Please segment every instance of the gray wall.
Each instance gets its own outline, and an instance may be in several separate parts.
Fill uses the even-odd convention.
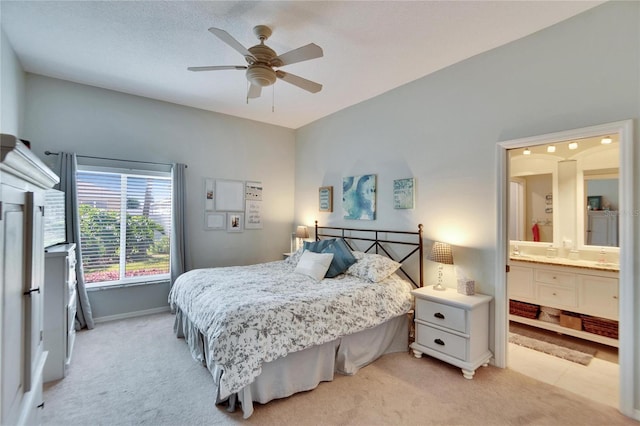
[[[0,133],[10,134],[21,137],[22,131],[23,115],[25,90],[24,73],[14,52],[11,47],[4,31],[0,29]]]
[[[303,127],[297,131],[295,221],[310,224],[316,216],[322,224],[372,226],[379,228],[411,229],[418,223],[425,224],[425,239],[454,243],[454,262],[474,278],[479,292],[493,295],[495,290],[497,199],[497,142],[628,119],[635,120],[635,138],[634,181],[639,182],[638,119],[640,115],[640,2],[610,2],[527,37],[479,55]],[[378,219],[373,223],[343,221],[340,205],[342,177],[375,172],[378,178]],[[393,210],[391,189],[394,178],[416,177],[416,208],[412,211]],[[317,213],[318,186],[334,186],[336,207],[333,213]],[[425,261],[425,283],[432,283],[436,277],[436,264]],[[629,213],[635,224],[635,248],[640,247],[640,216]],[[635,291],[635,325],[640,323],[640,295]],[[639,365],[640,343],[638,339],[633,344],[635,365]],[[444,277],[449,287],[455,287],[453,268]],[[640,277],[640,266],[636,258],[633,276]],[[638,371],[620,374],[634,374],[636,386],[640,386]],[[636,185],[635,201],[640,200]]]
[[[293,130],[177,105],[27,73],[26,84],[25,130],[22,137],[32,140],[32,150],[51,166],[55,166],[56,156],[44,156],[44,151],[64,151],[87,155],[168,163],[179,162],[187,164],[188,239],[193,259],[192,267],[199,267],[247,264],[281,259],[283,252],[289,251],[293,217],[295,142]],[[232,233],[221,231],[204,231],[204,177],[260,181],[264,184],[263,203],[264,229]],[[114,318],[135,311],[150,311],[167,307],[168,284],[149,285],[94,291],[89,294],[95,318]]]

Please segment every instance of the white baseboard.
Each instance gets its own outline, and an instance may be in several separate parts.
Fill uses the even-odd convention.
[[[148,315],[166,312],[170,312],[170,306],[160,307],[146,310],[130,312],[119,314],[94,318],[94,323],[100,323],[110,321],[130,318]]]

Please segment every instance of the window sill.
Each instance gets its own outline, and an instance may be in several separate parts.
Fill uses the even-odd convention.
[[[140,281],[122,282],[104,283],[86,284],[86,288],[87,292],[106,290],[120,288],[140,286],[160,284],[168,283],[171,279],[168,277],[164,277],[151,280]]]

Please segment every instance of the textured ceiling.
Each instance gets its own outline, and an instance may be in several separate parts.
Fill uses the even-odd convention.
[[[0,15],[2,26],[24,69],[29,72],[283,126],[294,129],[335,112],[373,97],[467,58],[525,36],[582,12],[604,2],[564,1],[408,1],[293,1],[287,2],[209,1],[11,1],[1,0]],[[273,87],[263,89],[261,98],[246,102],[247,83],[243,71],[231,70],[194,73],[186,70],[190,66],[219,65],[246,65],[243,56],[207,31],[210,26],[224,29],[246,47],[258,44],[251,28],[259,24],[269,25],[274,33],[266,43],[279,54],[313,42],[323,48],[325,57],[287,66],[283,70],[322,84],[322,92],[312,94],[279,80]]]

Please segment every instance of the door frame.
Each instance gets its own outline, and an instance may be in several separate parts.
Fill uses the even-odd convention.
[[[636,350],[638,330],[634,317],[636,291],[633,286],[634,258],[634,241],[635,235],[634,222],[635,188],[633,179],[634,141],[632,120],[620,121],[548,134],[500,142],[496,145],[497,177],[497,239],[495,273],[495,364],[503,368],[507,368],[508,326],[508,304],[506,268],[509,254],[508,226],[509,164],[507,150],[608,134],[618,134],[620,147],[619,154],[620,241],[619,306],[619,355],[620,377],[619,389],[620,401],[620,411],[629,417],[640,419],[640,413],[634,407],[636,392],[634,381],[638,377],[639,369],[635,362],[638,357]]]

